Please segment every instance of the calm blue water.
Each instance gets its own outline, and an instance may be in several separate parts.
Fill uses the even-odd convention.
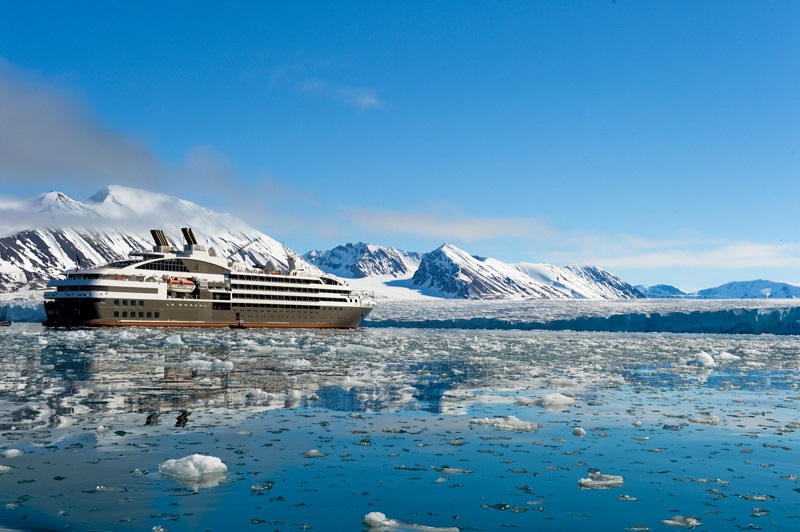
[[[790,529],[800,523],[800,488],[796,430],[800,425],[800,337],[462,330],[374,329],[340,332],[280,331],[95,330],[53,331],[31,324],[15,324],[0,333],[0,526],[6,529],[143,530],[365,530],[364,517],[377,511],[400,524],[368,530],[479,530],[670,529],[673,517],[694,518],[703,530]],[[162,476],[158,465],[196,453],[221,458],[228,472],[195,479]],[[605,489],[582,489],[578,482],[597,471],[622,477],[622,485]],[[542,406],[556,399],[570,404]]]

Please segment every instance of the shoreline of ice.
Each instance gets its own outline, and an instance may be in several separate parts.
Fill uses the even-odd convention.
[[[629,332],[800,335],[800,303],[793,299],[773,300],[647,300],[568,300],[484,301],[462,300],[382,301],[365,320],[364,326],[372,328],[470,329],[579,331],[588,332]],[[0,293],[0,319],[14,322],[37,323],[45,320],[42,291]]]
[[[454,301],[415,303],[400,301],[382,304],[364,321],[364,326],[376,328],[473,329],[573,331],[592,332],[647,332],[670,333],[755,334],[800,335],[800,306],[795,300],[631,300],[609,301],[571,301],[537,300],[511,302],[505,301]]]

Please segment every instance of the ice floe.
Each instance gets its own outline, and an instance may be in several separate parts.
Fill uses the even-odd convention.
[[[327,454],[320,451],[316,449],[313,449],[300,454],[306,457],[311,458],[318,458],[327,456]]]
[[[381,530],[382,531],[396,530],[401,528],[404,530],[410,530],[422,532],[459,532],[459,527],[435,527],[398,521],[394,519],[387,518],[386,515],[380,512],[370,512],[364,518],[362,522],[368,530],[373,531]]]
[[[178,459],[171,459],[161,463],[158,467],[159,473],[165,476],[194,487],[212,487],[218,484],[222,477],[224,477],[228,469],[221,459],[217,457],[198,454],[194,454]]]
[[[588,489],[608,489],[623,486],[623,476],[604,474],[598,471],[590,473],[589,478],[582,478],[578,480],[578,483],[581,488]]]
[[[693,423],[700,424],[712,425],[712,426],[720,424],[720,419],[716,416],[711,416],[702,418],[696,417],[690,417],[688,420]]]
[[[392,519],[388,519],[385,514],[378,512],[370,512],[363,518],[363,524],[369,528],[373,529],[378,528],[397,528],[401,525],[396,521]]]
[[[543,396],[538,400],[536,404],[548,410],[561,410],[569,408],[575,404],[575,398],[559,393],[551,393]]]
[[[692,528],[696,528],[702,524],[696,517],[690,516],[686,516],[676,515],[671,518],[663,520],[662,521],[665,525],[691,529]]]
[[[540,424],[533,422],[529,422],[523,421],[512,415],[499,417],[475,419],[471,420],[469,424],[476,425],[491,426],[500,430],[513,431],[528,431],[537,430],[541,428]]]
[[[715,367],[717,364],[711,354],[703,351],[696,354],[694,361],[695,364],[701,367],[707,368],[711,367]]]

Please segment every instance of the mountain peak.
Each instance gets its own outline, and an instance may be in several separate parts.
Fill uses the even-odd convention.
[[[58,191],[51,191],[34,197],[29,203],[28,207],[31,211],[52,214],[64,215],[93,216],[96,214],[81,203]]]
[[[221,256],[232,256],[236,259],[253,264],[265,264],[271,259],[282,264],[286,264],[286,251],[282,245],[234,216],[216,213],[193,203],[175,197],[122,186],[107,186],[82,203],[78,202],[59,192],[48,192],[25,202],[19,208],[36,216],[30,216],[10,233],[6,231],[0,238],[0,272],[10,271],[18,273],[19,278],[37,281],[47,279],[74,265],[75,258],[79,257],[83,266],[94,265],[125,258],[130,252],[151,249],[153,244],[148,231],[153,228],[163,229],[169,241],[175,243],[184,242],[180,227],[192,227],[199,239],[209,246],[216,248]]]
[[[327,272],[344,277],[353,278],[360,278],[387,275],[396,278],[408,276],[419,266],[420,254],[360,242],[355,244],[349,243],[337,247],[327,251],[312,250],[304,255],[304,259]]]

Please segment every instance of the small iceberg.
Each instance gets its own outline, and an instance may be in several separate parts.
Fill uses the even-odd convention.
[[[400,522],[396,520],[387,518],[386,515],[380,512],[370,512],[363,518],[363,523],[368,531],[386,531],[395,530],[401,528],[404,530],[411,530],[423,532],[459,532],[459,527],[434,527],[410,523]]]
[[[702,524],[696,517],[690,516],[686,516],[676,515],[670,519],[661,520],[663,521],[661,522],[668,526],[673,526],[683,528],[696,528]]]
[[[540,424],[533,422],[529,422],[523,421],[512,415],[504,416],[492,418],[473,419],[469,423],[475,425],[492,426],[500,430],[513,431],[528,431],[537,430],[541,428]]]
[[[316,449],[313,449],[300,454],[308,458],[319,458],[327,456],[327,453],[324,453]]]
[[[715,367],[717,364],[711,354],[704,351],[699,352],[701,353],[696,354],[694,362],[698,366],[706,368]]]
[[[216,486],[225,475],[227,471],[227,467],[220,458],[198,454],[195,454],[178,459],[171,459],[164,462],[158,466],[159,472],[163,475],[185,484],[196,488],[201,487],[211,487]]]
[[[607,489],[619,487],[623,485],[623,476],[603,474],[597,471],[590,473],[589,478],[582,478],[578,480],[578,483],[581,488],[588,489]]]
[[[5,450],[0,453],[3,457],[7,458],[11,458],[19,456],[23,454],[23,451],[22,451],[18,449],[8,449],[6,450]]]
[[[721,421],[717,416],[711,416],[703,418],[695,417],[689,418],[689,421],[693,423],[710,425],[712,426],[719,425]]]
[[[560,393],[551,393],[543,396],[536,404],[548,410],[563,410],[575,405],[575,399]]]

